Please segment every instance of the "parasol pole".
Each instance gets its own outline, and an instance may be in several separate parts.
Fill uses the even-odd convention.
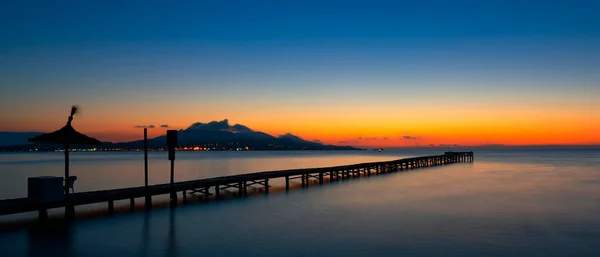
[[[65,193],[65,217],[68,222],[72,218],[74,211],[73,207],[70,203],[69,194],[69,146],[68,142],[65,146],[64,152],[65,156],[65,186],[64,185]]]
[[[68,181],[69,175],[69,144],[65,144],[64,154],[65,156],[65,183],[69,182]],[[65,186],[64,188],[66,197],[67,199],[69,195],[69,191],[68,186]]]

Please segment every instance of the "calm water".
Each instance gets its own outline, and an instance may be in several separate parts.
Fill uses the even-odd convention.
[[[157,208],[150,212],[137,212],[77,221],[68,228],[56,228],[46,231],[16,229],[0,231],[0,248],[3,256],[325,256],[600,256],[600,151],[523,151],[476,151],[476,162],[366,178],[273,194],[233,200],[182,206],[175,209]],[[280,169],[338,165],[441,153],[441,151],[404,151],[377,153],[370,151],[353,152],[220,152],[180,153],[176,162],[176,179],[181,180]],[[76,192],[143,185],[143,156],[138,153],[75,153],[72,162],[72,173],[78,176]],[[60,153],[40,154],[0,154],[0,198],[26,197],[26,177],[63,174],[63,159]],[[150,180],[152,184],[169,182],[168,163],[165,153],[151,153],[150,158]],[[17,215],[1,217],[3,222],[26,217]]]

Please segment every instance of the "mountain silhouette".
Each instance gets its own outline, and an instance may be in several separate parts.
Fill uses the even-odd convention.
[[[277,137],[261,132],[253,130],[246,126],[240,124],[230,125],[228,119],[220,121],[212,121],[208,123],[197,122],[191,125],[186,129],[178,130],[178,142],[180,147],[190,147],[197,146],[214,148],[218,150],[227,150],[247,147],[256,150],[349,150],[357,148],[346,146],[325,145],[320,143],[304,140],[297,136],[288,133]],[[166,148],[166,136],[164,135],[155,138],[149,139],[147,144],[151,148]],[[130,142],[113,144],[112,147],[123,148],[141,148],[143,145],[143,140]]]

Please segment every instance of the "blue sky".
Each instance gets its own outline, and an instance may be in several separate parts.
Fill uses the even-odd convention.
[[[1,1],[0,6],[0,110],[21,102],[30,103],[20,114],[2,113],[0,119],[12,122],[0,130],[20,130],[26,127],[21,116],[32,118],[35,112],[54,117],[75,99],[96,114],[106,105],[141,111],[150,103],[164,106],[201,107],[209,114],[190,114],[189,122],[204,121],[235,117],[243,104],[250,117],[271,106],[298,109],[307,104],[319,105],[326,109],[334,104],[361,101],[367,104],[386,103],[389,108],[401,107],[403,103],[395,103],[400,95],[407,103],[454,104],[478,107],[487,102],[541,106],[560,103],[571,104],[582,102],[596,109],[600,76],[600,2],[596,1],[491,1]],[[207,105],[187,106],[181,102],[201,101]],[[229,102],[234,107],[222,107],[222,102]]]

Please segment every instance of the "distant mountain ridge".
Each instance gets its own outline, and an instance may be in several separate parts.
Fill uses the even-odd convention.
[[[247,148],[257,150],[352,150],[357,148],[346,146],[325,145],[320,143],[305,140],[289,133],[277,137],[261,132],[253,130],[244,125],[238,124],[230,125],[228,119],[220,121],[212,121],[207,123],[197,122],[184,129],[178,131],[178,141],[180,147],[191,147],[196,146],[209,147],[221,150],[225,150],[241,148]],[[148,140],[148,146],[152,148],[166,148],[166,136],[164,135]],[[113,147],[122,148],[138,148],[143,146],[143,140],[113,144]]]

